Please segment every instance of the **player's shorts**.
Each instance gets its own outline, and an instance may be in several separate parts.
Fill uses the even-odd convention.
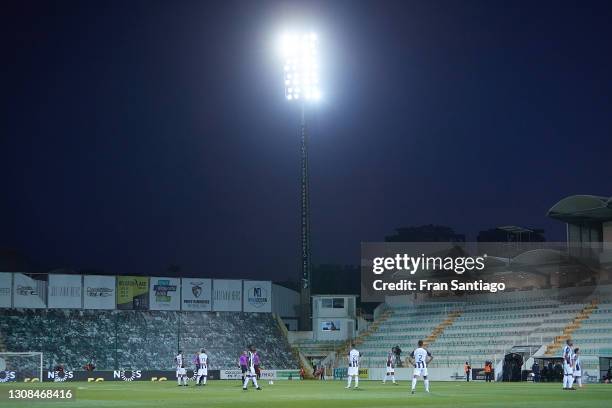
[[[348,371],[347,375],[350,376],[358,376],[359,372],[359,368],[357,367],[348,367]]]
[[[199,370],[198,368],[197,375],[200,376],[207,376],[207,368],[200,368]]]
[[[394,367],[391,367],[387,366],[386,369],[387,374],[394,374]]]
[[[574,371],[570,364],[568,364],[565,360],[563,366],[564,371],[564,375],[573,375],[573,371]]]
[[[182,375],[186,375],[186,368],[177,368],[176,373],[177,377]]]
[[[576,377],[581,377],[581,370],[574,370],[573,372],[573,376]]]
[[[247,372],[248,370],[247,366],[245,365],[241,365],[240,368],[241,366],[241,370],[243,374]]]
[[[428,373],[427,368],[414,368],[413,376],[422,376],[424,377],[428,375]]]

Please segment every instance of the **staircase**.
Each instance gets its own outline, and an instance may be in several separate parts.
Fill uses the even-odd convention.
[[[345,356],[349,353],[352,343],[357,347],[361,344],[370,336],[377,332],[381,324],[383,323],[393,315],[393,309],[387,309],[374,321],[369,325],[368,329],[363,331],[354,339],[349,339],[340,347],[336,351],[336,356]],[[337,358],[335,366],[338,364],[339,360]]]
[[[273,318],[275,319],[279,329],[285,338],[291,349],[292,354],[294,358],[300,365],[305,371],[305,378],[312,378],[313,368],[309,360],[300,352],[299,348],[295,346],[290,344],[288,337],[288,331],[282,320],[279,315],[273,313]]]
[[[447,318],[437,326],[433,330],[431,334],[424,340],[424,347],[428,346],[435,342],[438,337],[443,333],[446,328],[452,325],[457,318],[461,315],[461,311],[454,311],[449,313]]]
[[[366,338],[373,334],[377,332],[381,324],[389,318],[393,313],[392,309],[387,309],[382,313],[378,319],[372,322],[369,326],[367,330],[363,331],[351,342],[358,346],[364,342]],[[347,352],[350,345],[351,341],[349,341],[347,345]]]
[[[589,318],[593,311],[597,309],[597,300],[592,300],[589,304],[584,307],[578,314],[564,329],[561,335],[555,337],[553,343],[549,344],[546,349],[544,355],[548,356],[552,356],[556,354],[563,344],[567,339],[571,338],[572,333],[581,327],[583,321]]]

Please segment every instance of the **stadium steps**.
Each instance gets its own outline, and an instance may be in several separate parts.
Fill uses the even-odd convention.
[[[377,333],[381,325],[391,317],[393,316],[394,312],[393,310],[389,308],[382,313],[379,318],[372,322],[365,331],[361,332],[355,339],[349,339],[340,347],[336,351],[336,356],[344,356],[348,354],[351,347],[351,343],[354,343],[357,348],[362,344],[372,335]],[[340,361],[337,357],[334,367],[337,367]]]
[[[383,312],[379,318],[374,321],[369,325],[368,329],[362,332],[355,338],[354,343],[357,346],[361,345],[368,337],[376,333],[380,327],[382,323],[383,323],[393,315],[393,311],[390,309],[388,309]],[[346,346],[347,353],[350,346],[350,340]]]
[[[310,362],[304,355],[297,346],[290,343],[288,336],[288,330],[280,316],[274,313],[273,317],[275,320],[280,331],[291,348],[291,352],[295,360],[299,362],[301,367],[304,368],[304,378],[313,378],[312,374],[314,370]]]
[[[437,326],[433,330],[431,334],[424,340],[424,346],[427,347],[436,341],[437,338],[444,332],[446,328],[452,325],[457,318],[461,315],[461,311],[454,311],[449,313],[447,318]]]
[[[548,345],[544,355],[551,356],[558,352],[564,342],[571,337],[572,333],[581,328],[582,325],[585,320],[589,319],[590,316],[597,308],[598,301],[594,299],[580,311],[576,317],[564,328],[562,334],[555,337],[553,343]]]

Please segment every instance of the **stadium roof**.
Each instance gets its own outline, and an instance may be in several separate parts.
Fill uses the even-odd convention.
[[[602,222],[612,220],[612,198],[590,195],[574,195],[565,198],[556,203],[548,212],[546,216],[567,222],[586,221],[597,221]]]
[[[517,226],[501,226],[497,229],[502,230],[511,233],[519,234],[526,233],[530,233],[534,231],[532,230]]]

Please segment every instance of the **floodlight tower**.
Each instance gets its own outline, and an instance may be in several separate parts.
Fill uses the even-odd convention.
[[[300,322],[301,330],[311,330],[310,308],[311,284],[310,217],[308,150],[308,138],[306,122],[306,107],[308,103],[316,101],[320,98],[319,80],[318,71],[319,67],[318,62],[317,35],[312,33],[297,35],[285,35],[283,39],[284,73],[285,96],[288,101],[299,104],[301,113],[300,127],[301,145],[301,280],[300,303]]]

